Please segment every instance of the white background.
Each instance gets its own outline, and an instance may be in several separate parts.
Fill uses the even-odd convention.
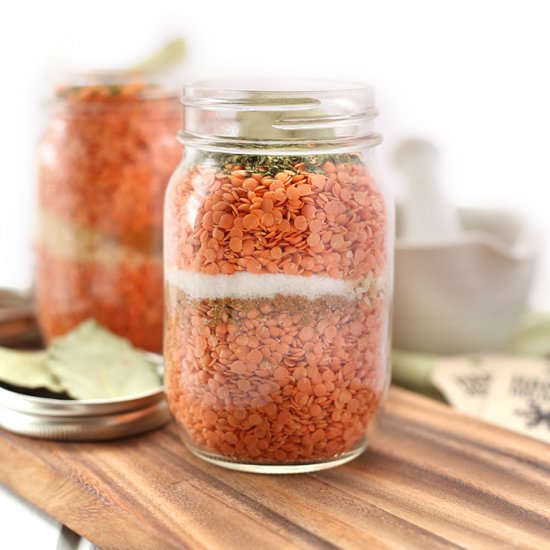
[[[376,86],[381,114],[377,125],[386,139],[379,151],[381,172],[391,183],[394,177],[390,162],[395,144],[404,137],[421,136],[434,140],[443,153],[443,180],[456,204],[511,207],[525,212],[540,225],[543,235],[550,235],[548,176],[550,169],[550,27],[546,1],[518,1],[356,0],[321,1],[279,0],[275,2],[154,0],[100,0],[16,1],[0,0],[0,43],[2,78],[0,93],[0,286],[28,286],[31,280],[34,179],[34,150],[46,117],[41,102],[48,94],[48,75],[61,69],[86,69],[127,66],[134,63],[168,39],[183,34],[190,47],[181,80],[223,76],[249,76],[341,78],[367,81]],[[549,276],[550,243],[545,242],[541,250],[543,259],[532,300],[539,307],[550,308],[550,292],[545,283]]]
[[[31,282],[34,179],[34,151],[47,113],[40,103],[48,94],[48,76],[62,69],[85,69],[126,66],[141,59],[169,38],[183,34],[188,41],[189,51],[181,81],[220,76],[249,76],[342,78],[368,81],[377,87],[381,115],[377,124],[386,139],[379,151],[381,172],[390,183],[395,179],[389,163],[396,143],[402,138],[419,135],[433,140],[443,152],[443,181],[457,204],[512,207],[528,213],[550,235],[548,176],[550,169],[550,32],[546,1],[515,1],[359,0],[319,1],[280,0],[276,2],[246,1],[106,0],[0,1],[0,45],[3,83],[0,93],[0,285],[25,286]],[[550,307],[550,293],[543,282],[549,277],[550,244],[544,243],[543,260],[533,298],[537,306]]]

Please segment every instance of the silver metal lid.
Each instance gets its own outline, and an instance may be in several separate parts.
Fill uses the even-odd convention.
[[[18,434],[38,438],[76,441],[113,439],[142,433],[162,426],[169,422],[171,417],[162,386],[149,392],[129,397],[98,400],[69,400],[35,397],[0,388],[0,427]],[[162,357],[152,355],[160,370],[162,369]]]

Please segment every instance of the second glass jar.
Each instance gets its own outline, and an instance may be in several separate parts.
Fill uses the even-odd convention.
[[[169,186],[165,204],[165,350],[166,386],[169,404],[189,448],[204,459],[234,469],[272,473],[303,472],[334,466],[355,458],[365,449],[367,437],[384,397],[389,378],[389,317],[391,288],[392,210],[385,190],[372,178],[372,148],[380,139],[372,130],[373,108],[372,89],[359,85],[295,84],[287,91],[262,82],[206,82],[187,89],[183,102],[186,107],[186,129],[180,134],[187,151]]]
[[[181,114],[177,96],[161,83],[162,75],[115,71],[72,75],[57,89],[48,126],[39,148],[38,161],[38,183],[39,229],[36,244],[37,263],[36,270],[37,315],[45,339],[49,340],[65,333],[86,319],[92,318],[139,347],[156,352],[162,349],[163,320],[162,289],[162,219],[164,192],[170,176],[180,159],[181,152],[175,137],[181,125]]]

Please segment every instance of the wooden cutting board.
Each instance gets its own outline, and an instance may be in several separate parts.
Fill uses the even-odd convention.
[[[332,470],[307,475],[267,476],[239,473],[212,466],[190,455],[180,442],[175,424],[139,437],[106,443],[67,443],[32,440],[0,430],[0,481],[103,549],[151,550],[180,548],[258,550],[300,548],[384,548],[428,550],[442,548],[550,548],[550,446],[458,414],[446,406],[403,390],[392,388],[383,419],[367,453],[351,463]]]

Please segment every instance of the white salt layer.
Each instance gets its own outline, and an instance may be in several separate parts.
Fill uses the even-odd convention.
[[[268,298],[273,297],[279,294],[305,297],[311,299],[315,299],[329,295],[334,295],[353,300],[356,296],[352,286],[345,281],[317,275],[306,276],[279,274],[260,274],[242,273],[211,275],[180,270],[170,270],[165,273],[166,280],[194,299],[243,298],[241,299]]]

